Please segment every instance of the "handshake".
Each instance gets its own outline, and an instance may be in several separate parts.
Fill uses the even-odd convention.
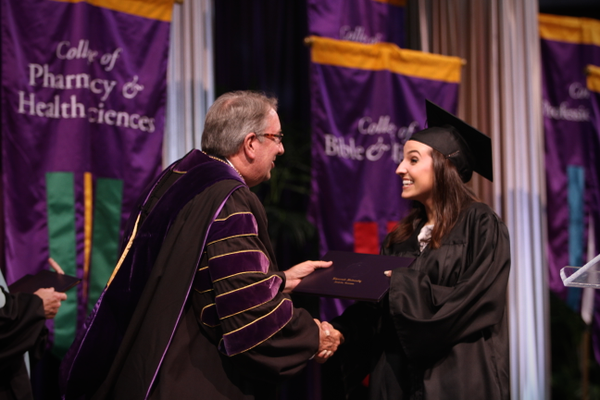
[[[321,322],[317,319],[314,319],[315,323],[319,326],[319,335],[320,339],[319,348],[313,359],[319,363],[324,363],[334,354],[340,344],[344,343],[344,336],[330,324],[325,321]]]
[[[334,354],[340,344],[344,343],[344,336],[330,324],[324,321],[322,322],[317,319],[314,319],[319,328],[320,341],[318,350],[314,357],[317,362],[323,363]],[[331,267],[333,261],[306,261],[290,268],[284,271],[286,278],[284,293],[289,293],[299,284],[302,279],[318,269]]]

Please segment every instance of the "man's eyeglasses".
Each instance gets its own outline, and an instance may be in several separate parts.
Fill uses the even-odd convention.
[[[272,140],[277,144],[281,144],[284,136],[282,133],[265,133],[261,134],[257,134],[257,136],[263,136],[268,138]]]

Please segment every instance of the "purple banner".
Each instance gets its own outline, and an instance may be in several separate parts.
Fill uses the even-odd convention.
[[[459,58],[441,56],[400,49],[391,44],[368,45],[315,37],[312,46],[312,70],[311,75],[313,130],[312,159],[312,193],[309,216],[319,231],[321,256],[329,250],[352,251],[360,253],[377,253],[385,236],[408,211],[410,204],[401,198],[401,179],[394,173],[403,156],[403,145],[413,133],[424,128],[426,118],[425,98],[453,112],[456,112],[461,63]]]
[[[406,0],[308,0],[308,11],[309,34],[323,37],[371,44],[381,42],[391,42],[403,48],[405,40],[405,10]]]
[[[167,61],[172,1],[140,3],[95,0],[94,5],[83,2],[68,2],[44,0],[2,0],[2,159],[5,241],[6,277],[9,284],[26,274],[48,268],[47,257],[52,256],[67,273],[84,279],[82,285],[70,291],[55,320],[55,353],[60,356],[69,346],[76,329],[104,286],[117,259],[120,231],[142,189],[160,171],[165,114]]]
[[[560,269],[567,265],[580,266],[585,263],[587,256],[589,217],[593,218],[596,231],[595,238],[599,239],[600,219],[597,198],[599,190],[597,156],[591,151],[598,147],[598,138],[590,121],[590,93],[587,89],[585,72],[586,64],[600,64],[600,43],[590,42],[591,32],[598,29],[594,37],[600,37],[600,22],[581,18],[540,15],[540,27],[543,82],[543,110],[545,137],[545,157],[547,192],[549,288],[577,310],[581,296],[579,289],[569,290],[564,286],[560,277]],[[596,242],[596,249],[600,248]]]
[[[597,161],[597,155],[600,151],[600,137],[591,120],[592,108],[591,93],[587,88],[585,71],[588,64],[600,65],[600,22],[592,19],[539,15],[540,27],[543,86],[543,107],[545,138],[545,157],[547,194],[549,287],[573,309],[581,310],[582,289],[565,287],[560,277],[560,270],[565,266],[581,266],[586,263],[589,253],[600,250],[600,165]],[[600,327],[597,312],[593,322],[593,341],[596,360],[600,360]],[[596,311],[600,308],[600,296],[596,294],[595,307]]]
[[[594,147],[590,149],[594,154],[600,154],[600,64],[595,66],[591,65],[587,65],[587,88],[590,94],[590,101],[591,109],[590,118],[595,135]],[[600,290],[595,290],[593,319],[592,326],[593,334],[592,339],[595,359],[600,361]],[[593,219],[595,224],[598,219],[598,212],[600,212],[600,191],[595,191],[593,203],[597,205],[594,210],[595,219]],[[595,246],[595,254],[599,251],[600,247]]]

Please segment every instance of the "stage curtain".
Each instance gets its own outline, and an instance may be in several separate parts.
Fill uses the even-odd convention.
[[[163,166],[167,166],[194,148],[200,149],[201,140],[206,112],[215,99],[213,59],[213,32],[214,6],[211,0],[190,0],[176,3],[173,10],[173,17],[171,26],[169,54],[166,122],[163,152]]]

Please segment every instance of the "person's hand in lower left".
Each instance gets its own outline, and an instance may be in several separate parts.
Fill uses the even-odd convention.
[[[38,296],[42,299],[46,319],[51,319],[55,317],[61,305],[61,301],[67,300],[67,295],[64,293],[58,292],[53,288],[42,288],[33,293]]]

